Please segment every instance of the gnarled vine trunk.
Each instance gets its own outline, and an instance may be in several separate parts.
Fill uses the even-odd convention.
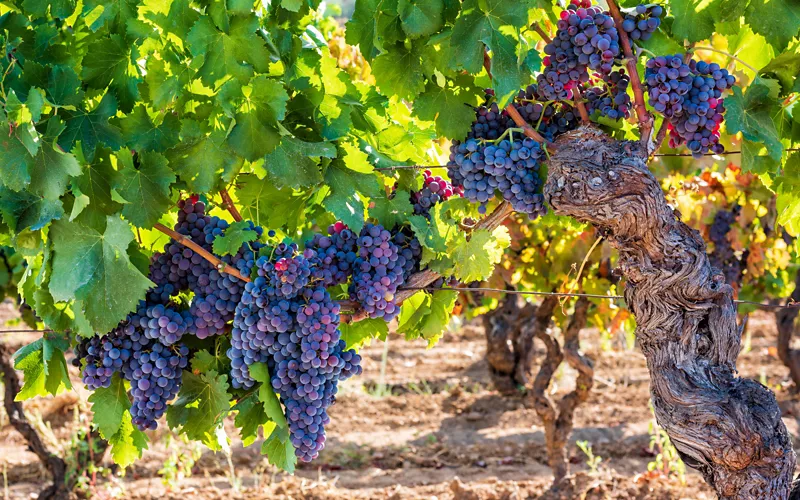
[[[530,332],[523,331],[523,327],[531,318],[537,306],[527,303],[519,296],[514,294],[506,294],[497,308],[482,316],[487,343],[487,350],[486,357],[495,388],[502,393],[509,394],[515,392],[518,387],[527,387],[531,378],[534,352],[533,338]]]
[[[698,232],[682,223],[667,202],[659,184],[647,167],[645,154],[638,143],[617,141],[588,125],[559,137],[556,151],[551,155],[544,193],[554,212],[593,224],[619,252],[619,266],[626,280],[625,298],[637,322],[637,337],[647,361],[651,382],[651,395],[656,417],[687,464],[700,471],[722,499],[787,499],[795,465],[795,455],[773,393],[756,382],[736,376],[736,361],[740,348],[741,332],[737,323],[732,289],[721,274],[710,265],[705,244]]]

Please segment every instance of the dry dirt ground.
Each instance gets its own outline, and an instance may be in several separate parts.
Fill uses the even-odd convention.
[[[380,386],[383,343],[376,343],[362,351],[365,358],[363,376],[343,383],[337,404],[331,409],[328,446],[316,462],[301,466],[294,477],[275,471],[258,452],[258,443],[246,449],[234,436],[230,462],[225,454],[205,451],[191,469],[191,476],[164,483],[158,469],[175,453],[189,453],[191,446],[178,440],[170,443],[162,429],[150,435],[151,443],[143,458],[117,479],[98,478],[87,494],[93,498],[170,498],[371,499],[455,499],[476,500],[541,498],[552,478],[544,452],[544,437],[540,420],[523,395],[508,397],[494,392],[483,356],[485,349],[482,326],[474,322],[448,335],[435,347],[428,350],[423,342],[407,342],[395,337],[390,342],[383,391]],[[698,474],[688,470],[684,478],[646,472],[655,455],[649,448],[651,415],[648,405],[648,378],[643,356],[637,351],[600,349],[596,330],[583,331],[583,349],[596,360],[596,380],[589,403],[577,411],[575,428],[569,449],[576,487],[573,498],[608,499],[694,499],[715,498]],[[775,327],[772,315],[757,313],[749,319],[750,344],[738,361],[741,375],[762,381],[777,390],[788,429],[797,437],[799,407],[785,376],[787,372],[775,355]],[[30,498],[46,484],[46,474],[4,416],[0,415],[0,458],[5,498]],[[48,428],[51,442],[66,443],[78,425],[86,425],[87,413],[83,388],[74,393],[26,403],[26,412]],[[603,457],[598,472],[589,471],[584,454],[574,443],[588,440],[595,455]],[[575,373],[564,368],[556,376],[555,395],[570,389]],[[0,334],[0,339],[20,346],[35,337]],[[2,304],[6,319],[12,314],[10,304]]]

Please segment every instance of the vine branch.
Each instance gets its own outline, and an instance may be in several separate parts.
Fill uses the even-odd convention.
[[[530,25],[530,28],[534,31],[548,44],[552,43],[552,39],[543,29],[537,22],[535,22]]]
[[[245,282],[251,282],[250,278],[243,275],[235,268],[224,262],[206,250],[189,238],[159,223],[154,224],[155,229],[169,236],[178,243],[194,251],[217,268],[219,271],[227,273]]]
[[[227,189],[223,188],[219,191],[222,198],[222,206],[229,212],[236,222],[242,222],[243,218],[237,208],[233,202]]]
[[[582,124],[588,124],[590,121],[588,113],[582,98],[582,96],[578,85],[574,89],[574,103],[575,107],[578,111]]]
[[[633,53],[631,43],[627,33],[622,27],[623,18],[615,0],[608,0],[609,11],[614,19],[625,58],[634,96],[634,108],[638,119],[641,136],[641,142],[649,156],[653,151],[652,132],[654,123],[653,118],[648,112],[646,108],[641,81],[636,64],[636,59]]]

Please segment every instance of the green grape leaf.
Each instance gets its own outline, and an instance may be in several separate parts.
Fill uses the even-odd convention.
[[[100,161],[96,161],[84,167],[82,175],[73,181],[73,190],[75,187],[90,199],[90,205],[96,212],[107,215],[116,213],[122,208],[121,205],[112,199],[111,191],[113,183],[117,174],[109,158],[105,157]]]
[[[262,444],[261,453],[267,456],[270,463],[275,466],[291,474],[294,473],[297,460],[295,453],[294,447],[291,442],[288,429],[282,428],[276,426]]]
[[[244,84],[249,81],[256,71],[263,73],[269,73],[270,54],[256,33],[258,26],[258,19],[254,16],[235,17],[231,20],[229,30],[225,32],[219,30],[209,16],[201,16],[188,33],[187,41],[190,52],[195,57],[204,56],[204,62],[197,74],[205,85],[214,88],[232,76]]]
[[[16,369],[22,371],[24,375],[24,383],[14,401],[21,401],[38,396],[55,395],[72,388],[64,353],[69,347],[69,342],[63,334],[48,332],[41,338],[15,352],[12,358]]]
[[[215,131],[196,140],[185,139],[176,147],[167,153],[170,165],[191,192],[203,193],[215,191],[221,173],[238,171],[244,161],[231,150],[223,132]]]
[[[501,226],[493,231],[479,229],[472,232],[468,241],[448,245],[448,254],[452,256],[455,266],[455,276],[462,282],[482,281],[490,276],[496,263],[500,261],[504,249],[508,247],[511,242],[507,227]]]
[[[675,18],[672,27],[672,32],[677,38],[686,40],[689,42],[697,42],[709,38],[714,32],[714,12],[716,9],[712,4],[708,5],[702,0],[669,0],[670,9],[671,15]]]
[[[774,75],[780,83],[783,90],[782,95],[786,95],[791,92],[797,90],[797,77],[800,72],[800,54],[795,50],[790,50],[777,56],[761,69],[759,73],[763,75],[765,74]]]
[[[116,326],[127,314],[135,309],[138,303],[153,283],[130,262],[127,249],[133,237],[130,227],[120,219],[110,216],[106,220],[106,230],[101,233],[97,229],[77,223],[60,220],[52,225],[52,235],[54,247],[53,270],[50,289],[54,298],[59,301],[84,300],[84,314],[96,331],[107,332]]]
[[[253,174],[244,174],[237,177],[236,196],[240,212],[244,218],[252,221],[257,225],[276,229],[285,226],[291,230],[295,229],[305,220],[305,205],[311,193],[304,191],[298,191],[287,188],[277,189],[269,181],[261,181]]]
[[[92,402],[93,422],[97,427],[102,437],[108,439],[117,433],[122,425],[123,417],[128,411],[131,405],[127,393],[123,379],[119,374],[115,374],[112,378],[110,386],[106,388],[99,388],[92,392],[87,401]]]
[[[115,434],[108,438],[109,445],[111,446],[111,457],[116,464],[122,467],[127,467],[142,457],[143,450],[147,449],[148,437],[142,432],[133,426],[130,412],[124,412],[121,421],[119,428]]]
[[[394,95],[406,99],[412,99],[424,90],[424,75],[422,69],[422,62],[420,53],[414,49],[409,50],[402,45],[397,45],[374,59],[372,63],[372,69],[381,93],[385,95]]]
[[[77,74],[70,66],[62,65],[56,65],[51,69],[48,79],[48,85],[46,91],[46,95],[49,102],[57,106],[72,108],[73,110],[83,102],[84,94],[80,78]]]
[[[475,118],[475,110],[471,107],[479,105],[480,91],[472,87],[458,87],[448,86],[443,88],[429,80],[425,92],[418,96],[413,103],[415,115],[424,120],[435,121],[437,134],[452,139],[460,139],[466,136]]]
[[[449,219],[445,218],[445,212],[442,204],[438,204],[430,209],[430,219],[426,219],[424,216],[416,215],[409,217],[408,220],[415,234],[423,246],[436,253],[444,253],[448,251],[448,240],[455,237],[465,240],[465,236],[452,223]]]
[[[337,159],[330,164],[325,174],[325,184],[330,188],[330,192],[324,200],[323,205],[336,219],[345,223],[356,233],[360,231],[364,224],[367,205],[367,198],[378,193],[379,187],[375,176],[356,172],[346,167],[345,162]]]
[[[267,417],[279,427],[289,429],[278,397],[272,388],[271,379],[267,365],[263,363],[257,363],[249,366],[249,370],[251,377],[260,384],[258,393],[259,399],[263,404]]]
[[[337,154],[334,146],[328,142],[311,143],[300,140],[290,136],[284,136],[276,149],[265,156],[264,167],[276,188],[281,189],[285,187],[298,188],[306,188],[315,186],[322,182],[322,178],[318,158],[322,157],[329,158],[335,158]]]
[[[788,156],[781,175],[776,180],[774,187],[777,194],[776,207],[778,214],[777,222],[786,228],[787,232],[796,237],[800,235],[800,153],[793,152]]]
[[[230,397],[228,391],[227,375],[220,375],[214,370],[198,375],[188,371],[183,372],[183,382],[177,399],[169,407],[167,413],[167,420],[170,428],[182,427],[182,431],[191,439],[200,440],[208,440],[215,433],[215,429],[228,413],[230,409]]]
[[[141,228],[151,228],[173,204],[169,196],[170,192],[170,186],[177,179],[170,169],[166,158],[157,152],[143,151],[138,154],[139,164],[138,168],[134,167],[132,153],[126,149],[122,149],[117,156],[122,167],[119,171],[114,183],[114,189],[128,202],[123,209],[122,215],[134,225]]]
[[[242,442],[245,447],[250,446],[258,437],[258,430],[261,426],[265,426],[269,421],[264,409],[263,405],[259,400],[257,394],[252,394],[240,400],[232,409],[237,412],[234,422],[235,426],[240,429]]]
[[[19,129],[15,129],[13,133],[9,134],[10,127],[7,121],[0,120],[0,164],[0,182],[13,191],[19,191],[26,187],[31,181],[30,169],[32,169],[33,159],[28,150],[20,139],[19,133]]]
[[[419,327],[422,338],[428,341],[429,347],[435,345],[441,337],[449,324],[458,296],[458,291],[453,291],[441,290],[433,293],[430,305],[430,312]]]
[[[230,146],[240,155],[246,159],[254,161],[273,151],[280,142],[280,135],[277,127],[270,124],[266,124],[259,119],[256,113],[240,113],[236,115],[236,124],[231,132],[229,139]]]
[[[376,197],[372,199],[369,211],[369,216],[378,220],[385,228],[392,228],[405,222],[413,213],[413,206],[410,200],[410,195],[408,191],[398,190],[391,195],[381,193]]]
[[[370,62],[374,56],[375,48],[374,40],[376,35],[376,16],[380,11],[378,7],[384,3],[382,0],[358,0],[355,4],[353,13],[350,19],[346,24],[345,37],[347,43],[354,46],[359,46],[366,60]]]
[[[251,230],[250,221],[244,221],[234,222],[227,228],[222,236],[218,236],[214,239],[213,246],[213,253],[218,256],[227,255],[235,255],[239,250],[243,244],[257,240],[258,237],[255,231]]]
[[[775,80],[766,80],[759,77],[748,87],[747,92],[743,95],[740,87],[736,86],[732,89],[733,95],[725,100],[726,110],[726,127],[729,133],[742,132],[745,139],[764,144],[772,158],[777,162],[781,159],[783,148],[772,117],[776,103],[775,98],[770,95],[774,93],[773,86],[770,82],[775,83]]]
[[[36,17],[45,17],[49,7],[51,15],[57,18],[64,19],[68,17],[73,13],[77,3],[73,0],[23,0],[22,5],[26,12]]]
[[[61,200],[48,200],[25,191],[15,192],[0,186],[0,215],[7,226],[15,233],[19,233],[26,229],[36,231],[41,229],[54,220],[60,219],[64,214]]]
[[[123,31],[128,21],[136,20],[138,2],[135,0],[84,0],[83,14],[87,17],[91,15],[91,21],[88,27],[94,32],[107,25],[115,30]]]
[[[117,111],[117,102],[113,95],[108,92],[91,112],[79,111],[63,111],[66,118],[66,127],[64,131],[59,137],[58,143],[64,151],[71,151],[76,142],[80,140],[83,153],[87,161],[92,162],[97,146],[102,143],[113,150],[119,149],[124,142],[120,131],[116,126],[109,124],[109,118],[115,115]]]
[[[109,86],[114,90],[120,105],[120,109],[124,112],[129,112],[139,97],[138,88],[139,79],[136,68],[132,61],[131,46],[123,37],[117,34],[113,34],[108,38],[101,38],[88,46],[88,56],[82,60],[82,75],[84,82],[88,87],[96,89],[104,89]]]
[[[403,29],[408,36],[413,39],[432,35],[440,30],[443,25],[444,0],[399,0],[398,5],[398,9]]]
[[[785,49],[800,30],[800,6],[795,0],[751,0],[746,10],[745,20],[755,32],[764,36],[770,44],[774,46],[777,51],[781,51]]]
[[[403,302],[401,306],[401,310],[398,319],[397,333],[404,334],[407,340],[411,340],[417,338],[421,335],[419,331],[419,325],[428,313],[431,302],[431,296],[423,291],[419,291]]]
[[[120,128],[128,146],[135,151],[148,151],[163,152],[175,146],[179,140],[180,122],[177,116],[170,113],[166,114],[160,125],[155,125],[151,119],[145,106],[141,105],[135,107],[129,115],[119,121]]]
[[[346,349],[354,349],[358,350],[367,345],[374,338],[385,340],[388,334],[388,325],[384,319],[380,318],[368,319],[352,323],[344,323],[340,324],[341,338],[346,344]]]
[[[73,155],[61,152],[54,144],[43,143],[31,166],[31,180],[29,188],[32,192],[41,196],[46,200],[57,201],[66,191],[69,178],[81,175],[81,167]]]

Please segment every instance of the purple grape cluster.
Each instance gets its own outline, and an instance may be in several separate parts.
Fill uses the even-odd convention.
[[[495,191],[501,192],[503,199],[511,203],[515,210],[529,214],[532,219],[546,213],[543,196],[535,191],[540,187],[539,168],[539,159],[542,153],[540,145],[528,137],[524,139],[504,140],[496,145],[480,146],[476,140],[468,139],[465,143],[452,146],[448,173],[454,185],[463,187],[465,197],[471,201],[479,203],[479,213],[486,213],[486,203],[495,197]]]
[[[603,77],[595,79],[598,85],[591,87],[583,92],[583,96],[587,101],[587,110],[590,114],[597,110],[602,115],[607,117],[613,120],[626,118],[630,116],[631,99],[627,92],[627,89],[630,83],[630,79],[623,69],[612,71],[608,76],[596,75]]]
[[[422,247],[418,239],[410,228],[406,225],[393,228],[393,242],[398,249],[401,255],[405,260],[403,268],[403,279],[406,283],[412,274],[420,270],[420,260],[422,253]]]
[[[463,188],[451,185],[448,181],[439,176],[433,176],[430,170],[423,171],[423,188],[419,191],[413,191],[411,194],[411,202],[412,200],[415,215],[423,215],[430,218],[430,209],[439,202],[445,201],[455,194],[463,197]]]
[[[508,116],[504,112],[500,110],[496,102],[495,102],[475,108],[476,117],[468,134],[468,138],[491,140],[497,139],[508,128],[507,123]]]
[[[382,226],[369,223],[363,227],[358,239],[358,255],[354,265],[353,282],[350,288],[351,299],[357,300],[371,318],[382,318],[388,322],[395,318],[399,314],[400,310],[395,298],[398,289],[404,282],[403,270],[405,266],[405,259],[393,241],[392,234]]]
[[[145,338],[158,341],[164,345],[172,345],[179,341],[192,325],[193,317],[190,311],[179,311],[161,304],[149,305],[142,303],[136,314],[129,317],[128,321],[141,328]]]
[[[648,40],[659,27],[661,22],[660,18],[664,12],[663,8],[659,5],[647,5],[641,4],[635,7],[634,12],[626,13],[622,24],[622,28],[629,36],[634,41],[640,40],[644,41]]]
[[[721,93],[735,84],[735,77],[717,64],[691,60],[687,65],[680,55],[656,57],[648,60],[645,75],[645,83],[648,89],[649,101],[656,111],[663,114],[668,121],[667,126],[670,136],[669,147],[676,148],[683,144],[687,145],[694,157],[700,157],[707,152],[721,153],[725,150],[719,142],[719,128],[724,119],[725,109]]]
[[[123,365],[123,376],[131,385],[129,392],[132,404],[130,410],[133,424],[142,431],[157,428],[157,420],[163,416],[167,408],[167,403],[176,396],[181,386],[183,370],[187,365],[189,351],[187,347],[181,344],[166,346],[156,340],[149,339],[130,324],[126,330],[131,343],[132,354],[128,362]]]
[[[350,278],[357,255],[357,237],[343,222],[338,222],[328,227],[327,235],[315,234],[312,240],[306,242],[306,248],[314,251],[318,272],[322,272],[323,285],[327,287],[346,283]]]
[[[113,373],[120,372],[131,356],[132,343],[118,328],[106,335],[81,338],[74,348],[75,357],[72,362],[74,366],[81,367],[81,361],[85,362],[82,372],[82,380],[88,389],[93,391],[99,388],[109,388]]]
[[[591,0],[572,0],[566,10],[562,11],[558,25],[558,30],[553,40],[545,46],[544,71],[537,78],[539,90],[546,100],[572,100],[574,88],[578,85],[589,81],[589,69],[606,74],[611,73],[614,62],[620,55],[619,37],[613,19],[610,14],[597,7],[591,7]]]
[[[350,240],[346,226],[333,225],[324,244],[321,237],[312,240],[318,250],[308,248],[300,255],[296,245],[279,244],[271,259],[259,258],[256,264],[256,277],[251,283],[247,283],[233,320],[232,345],[228,352],[232,365],[232,386],[248,388],[255,384],[248,370],[254,363],[266,363],[271,373],[271,384],[281,397],[290,429],[291,439],[299,460],[309,461],[317,457],[325,442],[324,426],[329,423],[327,408],[334,403],[338,381],[360,372],[360,357],[353,351],[346,351],[339,330],[339,305],[333,301],[324,286],[324,275],[333,280],[332,265],[339,269],[338,259],[347,260],[347,253],[327,252],[328,248],[341,248],[334,241],[341,237],[340,243]]]

